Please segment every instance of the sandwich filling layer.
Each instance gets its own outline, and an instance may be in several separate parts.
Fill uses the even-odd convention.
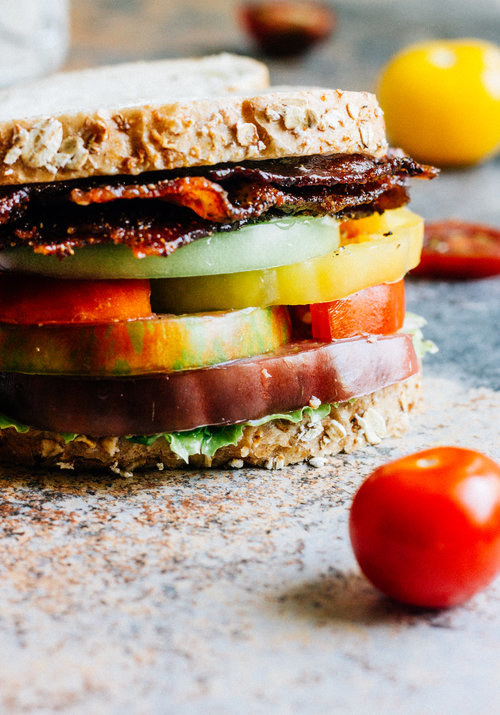
[[[264,465],[266,460],[246,448],[250,429],[274,430],[264,424],[327,424],[333,411],[355,404],[354,432],[369,434],[370,406],[380,427],[386,418],[399,428],[399,418],[375,411],[378,395],[394,386],[389,408],[403,421],[415,398],[420,363],[409,334],[404,332],[404,274],[418,263],[423,237],[423,221],[407,209],[409,177],[433,178],[435,172],[394,151],[383,158],[354,155],[317,156],[230,164],[129,177],[99,178],[2,188],[0,196],[0,264],[7,272],[0,276],[0,412],[6,414],[0,436],[0,454],[7,443],[23,449],[29,433],[38,445],[34,459],[46,464],[41,444],[45,438],[59,445],[111,439],[144,447],[138,458],[102,462],[121,466],[179,465],[179,459],[196,463],[196,454],[210,458],[230,444],[236,449],[218,454],[217,465],[236,459]],[[304,458],[300,427],[285,429],[291,440],[284,463]],[[218,430],[230,430],[229,441],[213,450],[202,445]],[[63,465],[74,451],[73,466],[85,458],[71,447],[56,450]],[[332,453],[326,442],[308,454]],[[262,436],[252,431],[255,450]],[[88,456],[87,464],[94,467],[98,457]],[[268,447],[273,460],[280,454]]]

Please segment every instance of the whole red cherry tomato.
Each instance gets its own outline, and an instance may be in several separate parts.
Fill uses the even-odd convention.
[[[362,484],[354,499],[350,514],[350,536],[355,555],[364,574],[378,589],[394,599],[418,606],[436,608],[453,606],[462,603],[489,583],[500,569],[500,466],[487,457],[475,451],[456,447],[440,447],[420,452],[381,466]]]

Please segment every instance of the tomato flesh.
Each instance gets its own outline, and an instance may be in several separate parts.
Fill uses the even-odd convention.
[[[414,454],[381,466],[362,484],[354,499],[350,514],[350,536],[355,555],[364,574],[378,589],[396,600],[423,607],[440,608],[460,604],[489,583],[500,569],[500,466],[487,457],[475,451],[456,447],[438,447]]]
[[[363,289],[343,299],[310,305],[312,332],[313,337],[326,341],[351,337],[365,334],[372,335],[388,335],[396,332],[402,328],[405,314],[405,298],[404,279],[391,284],[383,284]]]
[[[426,224],[423,250],[420,263],[411,273],[431,277],[454,279],[465,279],[489,277],[500,274],[500,230],[492,227],[455,220],[445,220]]]
[[[88,323],[130,320],[151,316],[150,285],[149,280],[63,280],[48,278],[42,276],[1,273],[0,278],[0,322],[21,324],[76,323]]]
[[[312,45],[325,39],[330,35],[336,24],[336,16],[333,10],[316,2],[297,2],[265,0],[260,2],[250,2],[243,5],[241,16],[244,25],[257,44],[266,54],[276,57],[289,57],[298,55],[309,49]]]

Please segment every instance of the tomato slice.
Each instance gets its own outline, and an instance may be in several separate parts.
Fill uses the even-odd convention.
[[[413,275],[452,279],[466,279],[487,277],[500,274],[500,229],[478,224],[469,223],[457,220],[444,220],[427,224],[425,228],[425,239],[420,264],[412,271]]]
[[[185,313],[269,305],[301,305],[340,299],[372,285],[400,280],[410,268],[418,264],[423,238],[423,220],[405,207],[363,219],[343,225],[341,247],[336,251],[291,265],[259,271],[185,278],[171,278],[152,280],[152,306],[158,312],[170,312]]]
[[[0,278],[0,321],[7,323],[26,324],[71,323],[90,323],[131,320],[151,316],[150,291],[150,284],[148,280],[61,280],[32,275],[1,273]]]
[[[402,328],[405,314],[405,298],[404,279],[391,284],[383,284],[366,288],[347,297],[336,301],[314,304],[310,305],[312,330],[312,337],[326,341],[363,335],[388,335],[396,332]]]
[[[93,324],[0,325],[0,372],[80,375],[124,375],[192,369],[274,351],[290,338],[289,312],[282,305],[268,308],[249,308],[244,310],[192,315],[161,315],[143,319]]]

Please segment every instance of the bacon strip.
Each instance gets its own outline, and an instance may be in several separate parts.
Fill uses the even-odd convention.
[[[69,210],[50,218],[46,217],[36,223],[25,222],[14,229],[13,233],[0,231],[0,247],[6,248],[12,245],[23,245],[32,247],[35,251],[47,255],[54,255],[61,258],[73,253],[75,249],[88,245],[116,243],[129,246],[138,258],[148,255],[167,256],[181,246],[209,235],[217,231],[234,230],[240,227],[238,223],[222,224],[206,221],[198,217],[194,213],[181,209],[172,209],[167,217],[159,206],[149,206],[147,210],[133,205],[125,207],[106,207],[106,211],[99,207],[89,207],[83,218],[79,212]]]
[[[174,204],[183,206],[190,209],[203,218],[214,221],[223,221],[229,218],[236,220],[246,218],[244,210],[239,210],[230,203],[227,193],[222,186],[203,177],[184,177],[164,180],[146,184],[133,184],[112,186],[108,185],[92,188],[88,190],[76,188],[71,191],[70,200],[81,206],[85,206],[95,203],[101,204],[117,200],[146,199],[161,199]]]
[[[266,183],[271,183],[284,187],[298,187],[324,185],[371,183],[395,175],[431,179],[437,175],[438,170],[428,165],[421,165],[399,150],[390,150],[385,157],[378,159],[361,154],[320,155],[298,158],[289,158],[261,161],[249,161],[242,164],[227,164],[209,168],[205,175],[214,181],[225,181],[237,177],[241,177]]]
[[[0,187],[0,225],[5,224],[23,215],[26,211],[28,207],[30,198],[30,191],[24,187]]]
[[[324,186],[329,195],[342,184],[341,194],[353,185],[377,184],[382,187],[392,180],[398,179],[401,185],[408,176],[423,176],[430,178],[436,174],[433,168],[420,165],[407,156],[394,153],[378,160],[360,155],[317,156],[246,163],[238,165],[223,165],[205,170],[209,179],[202,176],[188,176],[145,183],[107,184],[86,189],[76,188],[71,191],[70,200],[82,206],[126,199],[160,199],[189,208],[203,218],[214,221],[243,220],[256,217],[274,206],[281,207],[285,204],[294,205],[293,195],[300,204],[301,194],[286,194],[279,189],[289,188],[295,191],[300,188]],[[227,191],[218,182],[229,182]]]

